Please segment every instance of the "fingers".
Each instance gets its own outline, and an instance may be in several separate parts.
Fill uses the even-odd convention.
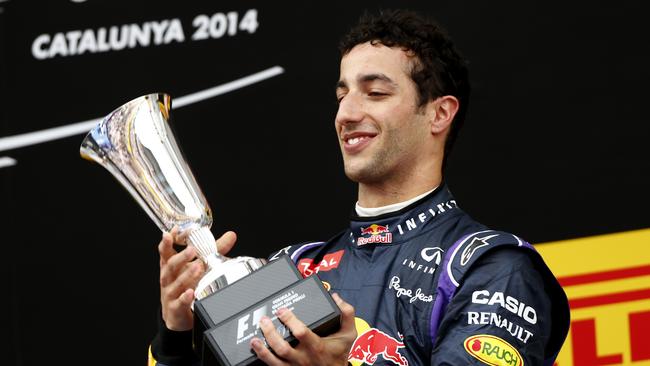
[[[278,317],[283,324],[287,327],[298,341],[304,346],[310,348],[317,348],[321,338],[311,331],[302,321],[297,318],[293,312],[285,308],[280,308],[277,312]]]
[[[299,365],[316,364],[320,365],[343,364],[347,361],[350,348],[356,336],[356,330],[354,326],[354,308],[345,302],[336,294],[332,296],[342,312],[342,329],[337,333],[322,338],[314,333],[291,311],[285,308],[278,309],[276,315],[285,327],[289,329],[298,342],[294,349],[284,338],[286,332],[279,331],[268,317],[263,317],[259,325],[270,348],[269,350],[262,341],[256,338],[251,341],[251,346],[259,359],[270,365]]]
[[[163,302],[162,316],[166,327],[171,330],[176,331],[185,331],[193,329],[193,314],[191,310],[191,305],[194,298],[194,289],[186,289],[179,297],[167,302]]]
[[[187,229],[182,234],[178,234],[178,228],[174,227],[169,233],[163,232],[162,238],[158,247],[161,259],[161,266],[165,264],[169,258],[173,256],[176,252],[173,247],[173,243],[186,245],[189,232]],[[227,254],[232,248],[236,242],[237,238],[236,232],[228,231],[221,236],[216,242],[218,252],[223,255]]]
[[[284,335],[280,334],[269,318],[265,316],[261,319],[260,323],[260,327],[262,330],[267,343],[279,358],[290,360],[295,359],[294,355],[296,351],[288,342],[284,340]]]
[[[218,251],[221,255],[225,255],[231,250],[235,243],[237,239],[236,233],[232,231],[227,231],[229,232],[224,233],[220,238],[216,240],[216,243]]]
[[[188,263],[193,260],[196,256],[196,251],[194,247],[189,246],[180,252],[169,257],[167,261],[161,266],[160,275],[160,283],[163,287],[174,281],[179,275],[180,270],[185,268]]]
[[[194,300],[194,289],[190,288],[186,290],[179,296],[178,301],[180,306],[183,307],[187,307],[191,306],[191,305]]]
[[[187,241],[189,237],[191,230],[183,230],[180,234],[179,231],[180,231],[178,227],[174,227],[171,232],[174,238],[174,242],[180,245],[187,245]]]
[[[273,366],[277,366],[286,365],[286,363],[277,358],[265,345],[263,341],[258,338],[253,338],[251,341],[251,347],[256,354],[258,358],[266,364]]]
[[[160,264],[161,268],[170,257],[177,253],[173,246],[175,244],[184,244],[186,239],[187,231],[182,235],[178,235],[179,228],[175,225],[170,232],[163,232],[161,241],[158,247],[161,259]]]
[[[187,266],[179,273],[177,277],[170,281],[166,278],[168,282],[165,286],[161,286],[161,293],[168,302],[181,296],[182,293],[189,289],[194,289],[197,285],[202,276],[204,271],[202,263],[197,261],[185,265]]]
[[[337,305],[340,309],[342,314],[341,319],[341,327],[340,332],[353,334],[356,339],[357,335],[355,324],[355,311],[353,306],[345,302],[337,293],[333,293],[332,297]]]
[[[173,248],[173,236],[169,233],[163,232],[161,241],[158,246],[158,250],[160,255],[160,265],[161,267],[166,264],[170,257],[177,253]]]

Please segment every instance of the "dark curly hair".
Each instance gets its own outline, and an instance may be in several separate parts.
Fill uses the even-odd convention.
[[[429,101],[445,95],[454,95],[459,101],[459,109],[452,124],[446,141],[443,162],[443,170],[452,147],[463,124],[469,101],[470,89],[468,74],[467,63],[450,39],[445,30],[433,20],[408,10],[383,10],[376,14],[364,13],[356,26],[351,29],[342,39],[338,47],[342,57],[357,45],[369,42],[373,44],[380,44],[390,47],[399,47],[416,56],[410,75],[417,87],[419,98],[419,107],[423,106]]]

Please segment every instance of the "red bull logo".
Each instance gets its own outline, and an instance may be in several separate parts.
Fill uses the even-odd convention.
[[[404,348],[404,343],[375,328],[372,328],[359,335],[353,344],[347,361],[355,360],[364,362],[369,365],[373,365],[377,360],[380,354],[385,360],[391,361],[397,365],[408,366],[408,360],[399,353],[399,349]]]
[[[357,245],[362,245],[370,243],[392,243],[392,234],[389,230],[388,225],[383,225],[373,224],[367,227],[361,227],[360,236],[357,240]],[[370,235],[370,237],[364,237],[364,235]]]

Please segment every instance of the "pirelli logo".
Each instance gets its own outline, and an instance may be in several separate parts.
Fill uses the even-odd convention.
[[[650,365],[650,229],[535,245],[536,249],[541,253],[567,293],[571,309],[571,329],[555,365],[562,366],[625,365]]]

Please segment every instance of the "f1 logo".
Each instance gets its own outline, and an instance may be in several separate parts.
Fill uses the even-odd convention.
[[[244,337],[244,333],[249,329],[249,325],[248,321],[251,317],[251,313],[241,317],[238,321],[237,335],[237,339],[240,339]],[[267,315],[267,307],[266,305],[253,311],[252,315],[253,317],[252,322],[255,326],[255,330],[259,329],[259,322],[263,316]]]

